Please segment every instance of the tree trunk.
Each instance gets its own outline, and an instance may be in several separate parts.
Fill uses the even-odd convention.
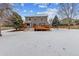
[[[1,25],[0,28],[0,36],[2,36],[1,31]]]
[[[68,27],[68,29],[71,29],[71,24],[70,23],[72,22],[69,22]]]
[[[71,29],[70,23],[68,26],[68,29]]]

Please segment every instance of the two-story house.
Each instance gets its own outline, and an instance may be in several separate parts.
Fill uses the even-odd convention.
[[[49,25],[48,20],[48,16],[29,16],[25,17],[25,18],[27,25],[27,26],[31,27],[35,25]]]

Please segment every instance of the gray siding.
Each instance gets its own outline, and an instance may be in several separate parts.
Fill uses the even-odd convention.
[[[34,16],[30,17],[26,17],[26,22],[31,24],[31,26],[36,25],[48,25],[47,16]]]

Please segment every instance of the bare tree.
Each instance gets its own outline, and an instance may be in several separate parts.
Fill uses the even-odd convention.
[[[71,19],[75,18],[76,15],[77,17],[79,9],[78,8],[78,4],[76,3],[60,3],[59,6],[58,13],[61,18],[68,18],[66,19],[73,20]],[[68,23],[69,27],[70,29],[70,25],[71,21],[69,21],[69,25]]]
[[[11,5],[7,3],[1,3],[0,6],[0,36],[2,36],[1,31],[1,23],[5,21],[8,21],[8,19],[10,16],[11,14],[12,16],[11,9]]]
[[[2,19],[1,21],[2,17],[2,10],[0,8],[0,36],[2,36],[1,31],[1,25]]]

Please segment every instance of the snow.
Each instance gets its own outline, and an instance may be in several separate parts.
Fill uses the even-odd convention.
[[[14,32],[3,31],[2,33],[3,35],[4,36],[0,37],[0,55],[3,56],[78,56],[79,54],[79,30],[77,30],[73,29],[73,30],[62,29],[56,30],[55,28],[55,30],[43,32],[41,31],[35,31],[37,32],[33,31],[28,31]]]

